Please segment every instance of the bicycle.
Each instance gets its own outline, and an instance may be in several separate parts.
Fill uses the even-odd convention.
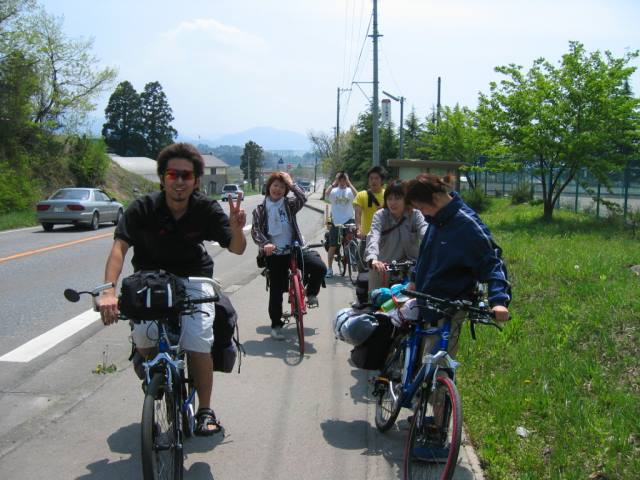
[[[219,298],[215,295],[210,297],[191,298],[187,296],[179,307],[180,314],[152,320],[158,325],[158,337],[157,352],[154,358],[143,363],[145,373],[143,382],[144,398],[141,423],[141,450],[143,473],[143,478],[148,480],[165,479],[183,479],[183,446],[184,438],[193,436],[195,427],[195,390],[192,379],[188,378],[184,351],[180,350],[178,343],[180,336],[180,316],[196,313],[198,304],[216,302]],[[104,290],[115,287],[111,282],[97,287],[90,291],[76,291],[68,288],[64,292],[65,299],[76,303],[82,294],[91,294],[94,311],[98,311],[97,296]],[[208,283],[214,287],[214,282],[211,278],[201,277],[188,277],[187,283]],[[119,319],[127,320],[125,316],[119,314]]]
[[[302,253],[307,250],[313,248],[322,247],[323,243],[313,244],[308,244],[303,247],[300,246],[299,242],[295,241],[292,246],[284,248],[276,248],[273,254],[283,255],[290,254],[289,275],[288,302],[290,305],[290,311],[283,313],[282,317],[285,323],[289,323],[291,316],[295,319],[298,339],[300,356],[304,356],[304,323],[303,319],[307,312],[307,306],[305,301],[306,293],[303,282],[302,276],[302,272],[298,267],[298,253],[302,259]],[[266,289],[269,290],[270,285],[268,268],[264,268],[261,274],[266,277]]]
[[[349,278],[353,285],[356,285],[358,265],[360,261],[360,254],[359,247],[356,236],[356,224],[352,223],[340,224],[332,225],[338,228],[338,243],[336,247],[335,257],[340,275],[343,276],[348,272]]]
[[[425,328],[424,321],[407,322],[402,333],[395,338],[380,375],[374,379],[374,394],[376,402],[375,425],[382,432],[387,431],[395,422],[402,407],[413,408],[413,414],[410,418],[410,429],[404,452],[404,476],[406,480],[417,478],[451,479],[457,463],[461,441],[462,415],[461,399],[455,384],[456,371],[459,365],[447,352],[452,319],[459,310],[467,312],[473,336],[475,340],[475,323],[502,328],[491,319],[495,317],[482,301],[474,302],[463,300],[445,300],[410,290],[401,290],[404,295],[416,298],[425,303],[415,307],[436,312],[447,318],[442,326]],[[439,340],[431,352],[424,352],[422,359],[418,358],[422,341],[426,336],[437,336]]]

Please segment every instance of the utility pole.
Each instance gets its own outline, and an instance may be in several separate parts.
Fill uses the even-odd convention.
[[[377,0],[373,0],[373,33],[371,36],[373,39],[373,91],[372,114],[373,146],[373,155],[372,162],[373,166],[380,166],[379,136],[379,115],[378,80],[378,37],[382,35],[378,35],[377,8]]]
[[[315,194],[316,191],[317,179],[317,168],[318,158],[316,154],[315,158],[314,167],[314,186],[313,190]]]
[[[352,91],[350,88],[346,89],[338,87],[337,90],[337,113],[335,134],[336,154],[336,162],[339,162],[340,158],[339,154],[340,150],[340,96],[342,92]]]
[[[401,96],[399,98],[385,91],[381,92],[395,101],[400,102],[400,122],[399,141],[400,145],[399,146],[399,158],[403,160],[403,106],[405,97]]]
[[[437,110],[436,123],[438,126],[440,122],[441,112],[441,77],[438,77],[437,88]]]

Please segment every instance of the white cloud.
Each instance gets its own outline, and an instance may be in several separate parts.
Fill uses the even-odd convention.
[[[264,39],[257,35],[242,30],[234,26],[228,25],[212,18],[199,18],[201,19],[188,20],[180,22],[177,27],[171,29],[162,35],[166,39],[179,42],[214,42],[229,47],[234,47],[244,50],[262,50],[268,47]]]

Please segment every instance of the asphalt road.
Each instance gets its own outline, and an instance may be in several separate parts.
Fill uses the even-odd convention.
[[[0,479],[46,478],[51,479],[140,479],[139,444],[139,422],[143,398],[139,383],[128,362],[128,326],[124,323],[106,328],[97,320],[29,361],[1,361],[2,356],[89,309],[90,303],[70,304],[61,295],[65,287],[90,288],[102,281],[104,262],[112,241],[113,227],[104,226],[96,232],[61,226],[46,234],[39,228],[0,233],[0,304],[3,329],[0,335],[0,458]],[[389,434],[379,434],[373,425],[373,408],[368,380],[371,373],[353,368],[348,361],[350,346],[335,340],[331,330],[331,318],[354,298],[353,288],[340,278],[331,279],[319,297],[321,307],[311,310],[306,318],[306,354],[302,359],[298,356],[294,328],[285,328],[286,342],[270,340],[266,288],[255,264],[256,246],[249,240],[246,254],[238,257],[214,245],[207,246],[215,261],[215,275],[221,279],[239,313],[240,332],[247,354],[242,360],[242,373],[214,375],[214,408],[228,431],[226,437],[188,439],[186,446],[185,479],[376,479],[401,478],[402,449],[408,426],[403,420]],[[308,241],[319,240],[323,227],[323,215],[306,207],[299,215],[299,222]],[[466,458],[458,469],[456,479],[480,478]],[[110,374],[92,373],[99,362],[114,363],[118,371]],[[263,197],[248,197],[244,207],[249,213]],[[309,202],[322,209],[318,200]]]

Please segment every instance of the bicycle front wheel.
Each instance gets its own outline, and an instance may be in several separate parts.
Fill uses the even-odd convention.
[[[171,392],[167,391],[165,383],[165,376],[163,372],[156,372],[147,388],[143,406],[141,429],[142,460],[143,476],[144,480],[182,479],[183,467],[183,456],[180,420],[180,386],[175,382]]]
[[[294,278],[292,287],[291,310],[292,315],[295,317],[296,322],[296,326],[299,344],[299,351],[301,356],[304,355],[304,325],[303,321],[304,311],[304,299],[302,286],[299,278]]]
[[[358,247],[356,242],[352,240],[347,246],[346,252],[346,256],[348,260],[348,271],[349,277],[353,285],[356,285],[357,281],[358,261],[359,256],[359,252]]]
[[[430,479],[449,480],[453,477],[458,458],[462,432],[462,413],[461,400],[455,384],[446,375],[436,378],[436,389],[431,393],[429,387],[422,388],[419,399],[415,407],[410,429],[405,448],[404,461],[405,480],[422,479]]]
[[[379,431],[384,432],[390,429],[395,422],[402,407],[401,397],[402,391],[402,375],[404,367],[405,355],[405,350],[401,342],[403,337],[399,337],[395,342],[377,380],[374,392],[376,396],[375,423]]]

